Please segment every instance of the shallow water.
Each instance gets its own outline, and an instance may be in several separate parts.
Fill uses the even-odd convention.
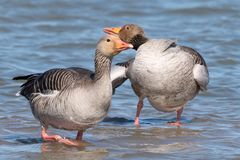
[[[240,126],[239,122],[240,116],[240,82],[240,53],[240,34],[239,30],[240,4],[238,0],[226,1],[222,0],[210,2],[206,0],[200,1],[165,1],[161,0],[153,2],[127,1],[128,0],[110,2],[106,0],[100,2],[96,0],[83,2],[59,0],[23,1],[11,0],[13,1],[1,0],[0,5],[0,113],[0,159],[132,159],[136,160],[145,159],[240,159]],[[96,127],[88,130],[84,136],[85,142],[82,147],[76,148],[54,143],[43,143],[40,137],[40,123],[33,118],[28,102],[22,97],[15,97],[15,93],[19,90],[20,82],[11,81],[12,76],[44,71],[51,68],[77,66],[93,69],[93,63],[94,49],[97,41],[103,35],[102,28],[108,26],[120,26],[127,23],[136,23],[143,27],[148,36],[154,38],[169,38],[178,39],[178,44],[190,46],[198,50],[208,63],[210,75],[209,91],[202,93],[189,103],[184,111],[182,119],[184,126],[180,128],[171,127],[165,124],[175,119],[175,113],[163,113],[155,111],[146,101],[141,116],[142,128],[135,128],[133,124],[136,108],[137,99],[128,82],[119,88],[113,98],[112,105],[108,117]],[[129,50],[116,57],[114,62],[124,61],[135,55],[133,50]],[[75,132],[56,130],[51,128],[49,133],[58,133],[67,137],[75,138]]]

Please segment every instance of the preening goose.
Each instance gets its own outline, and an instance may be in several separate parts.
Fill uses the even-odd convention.
[[[121,41],[117,36],[106,36],[99,41],[96,48],[95,57],[95,73],[87,69],[74,67],[73,68],[57,69],[52,69],[45,72],[24,76],[14,77],[13,80],[25,79],[27,80],[21,87],[19,94],[25,97],[29,100],[32,112],[35,118],[40,121],[42,128],[41,135],[44,141],[55,141],[70,145],[78,145],[78,142],[82,140],[83,133],[86,129],[95,125],[103,119],[107,114],[111,103],[112,91],[112,81],[110,75],[112,57],[122,51],[133,47],[132,45]],[[69,130],[77,130],[78,132],[76,139],[78,141],[73,141],[63,138],[58,135],[48,135],[46,131],[49,125],[55,128]]]
[[[135,24],[127,24],[122,27],[112,28],[105,28],[104,31],[109,34],[117,34],[120,38],[122,40],[133,45],[135,50],[137,51],[135,59],[130,63],[127,71],[127,75],[131,82],[134,91],[139,98],[135,120],[135,125],[139,125],[139,117],[143,104],[144,97],[146,97],[152,106],[159,111],[168,112],[177,111],[177,117],[175,122],[171,122],[170,125],[180,126],[181,124],[180,120],[183,108],[187,102],[195,97],[200,90],[206,90],[209,80],[209,75],[207,66],[202,56],[194,49],[184,46],[177,45],[175,40],[165,39],[149,39],[145,37],[143,29]]]

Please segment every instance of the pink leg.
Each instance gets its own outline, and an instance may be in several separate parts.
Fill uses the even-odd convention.
[[[140,127],[139,119],[139,115],[140,117],[141,110],[143,106],[143,100],[139,99],[137,106],[137,110],[134,124],[138,127],[139,125]]]
[[[47,129],[43,127],[42,126],[41,136],[44,141],[57,141],[61,139],[62,139],[62,137],[58,135],[53,135],[49,136],[46,131]]]
[[[183,111],[183,107],[182,107],[178,110],[177,111],[177,117],[175,122],[169,122],[169,125],[180,127],[182,124],[180,121],[181,119],[181,115]]]
[[[79,130],[76,137],[76,140],[63,139],[60,141],[59,142],[63,143],[70,146],[80,146],[78,147],[83,146],[82,140],[83,134],[83,130]]]
[[[61,143],[72,146],[76,146],[77,145],[73,142],[67,139],[63,138],[59,135],[51,135],[51,136],[47,134],[46,130],[47,130],[46,128],[42,127],[41,136],[44,141],[53,141]]]

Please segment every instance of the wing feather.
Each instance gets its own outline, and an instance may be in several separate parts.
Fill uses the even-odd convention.
[[[114,93],[116,88],[122,85],[128,78],[127,74],[129,66],[134,60],[134,58],[131,59],[125,62],[118,63],[112,67],[111,71],[111,75],[110,75],[111,77],[113,89],[113,93]]]
[[[44,94],[56,91],[60,91],[64,89],[64,88],[73,84],[79,77],[84,76],[89,76],[94,73],[90,71],[85,69],[79,68],[68,68],[64,69],[52,69],[47,71],[43,73],[33,74],[25,76],[20,76],[12,78],[15,80],[27,80],[26,82],[21,85],[21,89],[19,93],[21,95],[29,99],[33,93],[40,93]]]
[[[193,72],[194,78],[197,83],[201,89],[202,90],[207,90],[207,86],[209,82],[209,75],[207,66],[205,61],[201,55],[195,50],[191,48],[185,46],[181,46],[181,49],[184,51],[188,53],[193,57],[195,65],[194,64]]]

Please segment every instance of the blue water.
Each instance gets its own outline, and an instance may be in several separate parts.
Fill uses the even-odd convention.
[[[186,0],[170,1],[139,1],[135,0],[109,1],[105,0],[99,1],[95,0],[82,2],[71,0],[47,0],[35,1],[1,0],[0,5],[0,132],[0,159],[132,159],[136,160],[145,159],[240,159],[240,123],[240,68],[240,33],[239,29],[240,5],[239,0],[197,1]],[[94,128],[87,130],[84,136],[86,144],[78,148],[55,143],[43,143],[40,137],[40,126],[38,121],[33,118],[28,102],[22,97],[16,97],[14,93],[18,91],[20,83],[10,80],[13,76],[45,71],[52,68],[77,66],[93,69],[93,62],[95,46],[100,37],[105,34],[101,30],[105,27],[124,25],[128,23],[135,23],[143,27],[148,37],[155,38],[168,38],[177,39],[179,44],[189,46],[199,51],[203,56],[208,64],[210,75],[209,90],[205,93],[201,93],[186,106],[182,119],[184,126],[180,128],[171,127],[165,123],[175,119],[175,113],[164,113],[156,111],[146,101],[141,116],[142,128],[136,128],[133,124],[136,108],[137,98],[131,89],[129,81],[119,88],[113,98],[111,108],[107,119]],[[115,57],[114,63],[127,60],[135,55],[134,50],[128,50]],[[50,133],[57,133],[74,139],[76,132],[58,130],[50,128]]]

